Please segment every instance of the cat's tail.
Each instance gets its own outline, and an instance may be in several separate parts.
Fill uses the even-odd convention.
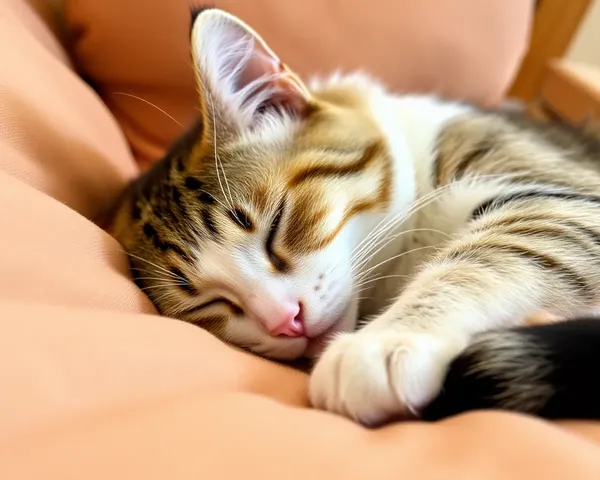
[[[470,410],[483,409],[501,409],[531,414],[545,418],[600,419],[600,318],[583,318],[551,324],[494,331],[479,335],[468,348],[452,362],[446,375],[442,393],[421,413],[424,420],[435,420]]]

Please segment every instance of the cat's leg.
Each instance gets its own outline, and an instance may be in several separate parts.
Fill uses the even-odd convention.
[[[413,281],[391,307],[360,331],[338,337],[328,347],[318,362],[311,377],[310,396],[314,406],[342,414],[366,424],[375,424],[397,417],[409,417],[416,414],[439,393],[449,362],[463,350],[473,335],[495,328],[522,325],[527,316],[546,309],[567,316],[599,302],[598,296],[600,247],[589,226],[592,216],[585,221],[585,205],[578,205],[580,231],[575,231],[571,220],[561,221],[561,215],[555,215],[556,222],[550,226],[537,207],[534,211],[537,219],[527,218],[527,211],[517,212],[509,211],[478,224],[463,236],[452,243],[434,260],[418,273]]]

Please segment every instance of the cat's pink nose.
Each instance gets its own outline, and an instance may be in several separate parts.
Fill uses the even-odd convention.
[[[281,317],[277,321],[273,322],[273,327],[269,328],[269,333],[274,336],[285,336],[295,338],[303,336],[305,332],[302,308],[301,304],[297,303],[287,305],[280,313]]]

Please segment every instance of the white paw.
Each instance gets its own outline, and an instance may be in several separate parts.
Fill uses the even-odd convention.
[[[465,347],[465,342],[447,339],[429,334],[386,329],[378,331],[363,331],[340,336],[331,343],[317,363],[310,380],[310,399],[313,406],[349,417],[363,424],[372,426],[394,418],[406,418],[418,415],[419,410],[430,402],[440,391],[448,364]]]

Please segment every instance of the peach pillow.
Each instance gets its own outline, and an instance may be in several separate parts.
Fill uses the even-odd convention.
[[[340,2],[317,0],[218,0],[210,3],[239,16],[255,28],[288,64],[303,76],[315,73],[327,73],[339,67],[345,70],[363,69],[375,75],[396,90],[436,91],[449,96],[467,99],[484,104],[492,104],[500,100],[511,81],[525,49],[534,2],[519,0],[460,0],[451,2],[434,0],[347,0]],[[73,53],[80,70],[94,83],[121,125],[138,161],[144,166],[160,157],[166,147],[192,119],[196,112],[196,96],[188,51],[189,5],[197,4],[197,0],[101,0],[65,0],[67,22],[75,32]],[[161,112],[145,102],[150,102],[166,112]]]

